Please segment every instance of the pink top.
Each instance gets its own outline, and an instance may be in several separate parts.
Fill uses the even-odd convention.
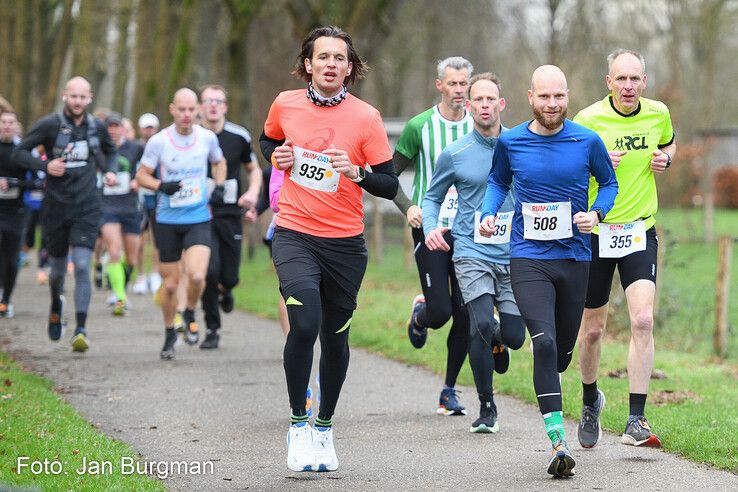
[[[284,180],[284,171],[274,168],[273,168],[270,176],[269,187],[269,198],[270,206],[275,213],[279,211],[278,203],[279,199],[280,190],[283,184]]]

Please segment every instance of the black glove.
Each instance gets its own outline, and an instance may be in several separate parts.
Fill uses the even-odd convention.
[[[210,204],[215,205],[220,205],[224,204],[224,185],[216,185],[214,188],[210,198]]]
[[[180,181],[165,182],[161,181],[157,190],[168,195],[173,195],[179,191],[181,187]]]

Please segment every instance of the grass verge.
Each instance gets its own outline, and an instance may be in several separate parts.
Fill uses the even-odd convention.
[[[138,491],[161,491],[166,490],[162,483],[145,475],[134,474],[124,475],[121,466],[121,458],[137,460],[138,454],[129,446],[106,436],[97,430],[54,392],[51,382],[39,376],[25,372],[6,354],[0,352],[0,464],[0,489],[3,485],[34,488],[41,490]],[[93,460],[97,462],[110,462],[112,473],[98,474],[91,473]],[[87,467],[88,473],[78,474],[83,466]],[[99,471],[108,470],[102,465]]]

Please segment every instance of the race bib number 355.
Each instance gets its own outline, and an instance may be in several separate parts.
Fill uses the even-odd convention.
[[[453,224],[458,208],[458,194],[455,186],[451,186],[448,190],[441,205],[438,216],[438,226],[452,228]]]
[[[522,210],[524,222],[524,238],[538,240],[555,240],[568,238],[572,238],[572,225],[573,221],[571,211],[571,202],[531,203],[522,202]]]
[[[602,258],[620,258],[635,252],[646,250],[646,241],[645,222],[641,220],[632,223],[622,224],[611,224],[603,223],[599,224],[599,256]]]
[[[294,163],[291,170],[290,179],[301,186],[323,192],[335,192],[338,187],[340,177],[340,173],[336,172],[330,163],[330,158],[328,155],[294,146],[293,148],[294,156]]]

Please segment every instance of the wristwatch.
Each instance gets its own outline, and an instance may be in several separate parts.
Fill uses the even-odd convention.
[[[672,158],[670,154],[662,151],[666,156],[667,154],[667,161],[665,167],[665,169],[670,167],[672,163]]]
[[[596,212],[598,218],[598,222],[603,222],[605,217],[601,209],[593,209],[592,211]]]
[[[356,179],[351,179],[353,182],[358,183],[362,181],[365,177],[366,176],[366,172],[365,168],[361,166],[357,166],[358,171],[358,175]]]

